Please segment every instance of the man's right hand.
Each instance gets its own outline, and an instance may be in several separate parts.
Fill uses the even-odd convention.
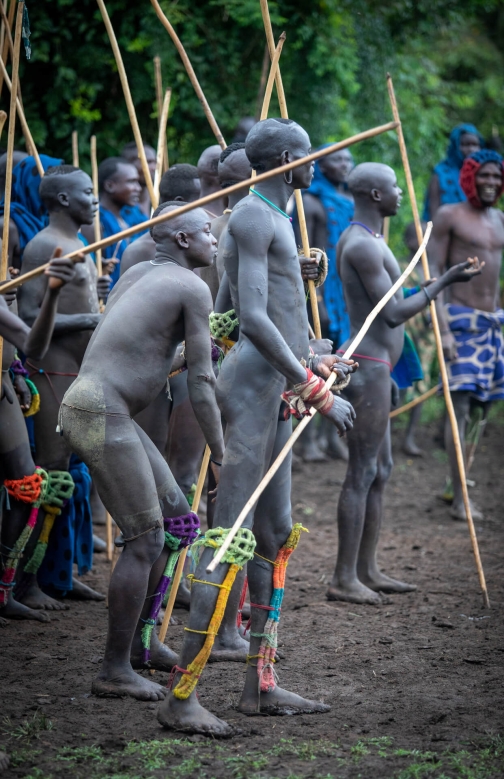
[[[48,287],[53,290],[59,289],[66,284],[72,281],[75,276],[75,268],[74,266],[76,262],[84,262],[84,254],[79,254],[75,262],[71,259],[61,257],[62,251],[60,247],[56,248],[50,261],[49,266],[45,271],[45,275],[49,277]]]
[[[485,264],[484,260],[481,264],[476,256],[475,258],[468,258],[466,262],[456,264],[452,266],[443,274],[442,279],[445,283],[445,286],[454,283],[460,283],[470,281],[475,276],[481,274]]]
[[[457,357],[457,348],[455,338],[451,332],[448,332],[441,335],[443,351],[444,358],[448,361],[454,361]]]
[[[353,422],[357,416],[352,405],[342,397],[335,395],[333,404],[328,414],[324,415],[331,420],[336,427],[341,438],[349,429],[350,431],[353,427]]]

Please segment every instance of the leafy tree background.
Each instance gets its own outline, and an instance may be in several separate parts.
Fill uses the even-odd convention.
[[[290,114],[309,131],[314,146],[329,140],[336,140],[391,120],[385,78],[388,70],[393,76],[418,197],[421,202],[432,166],[444,156],[449,130],[460,121],[474,122],[488,139],[504,124],[504,54],[499,44],[504,38],[504,2],[500,0],[359,0],[282,0],[269,3],[276,39],[283,29],[288,35],[280,60]],[[22,62],[21,81],[26,115],[39,150],[71,160],[71,131],[78,130],[81,166],[89,171],[89,137],[96,133],[99,159],[117,153],[132,135],[112,52],[96,0],[28,0],[32,34],[32,60]],[[256,112],[265,40],[258,0],[161,0],[162,7],[182,39],[220,128],[229,141],[239,118]],[[173,87],[168,134],[170,161],[196,162],[203,148],[215,142],[177,53],[148,0],[110,0],[106,3],[124,58],[143,138],[155,145],[157,122],[152,57],[161,56],[164,85]],[[396,137],[392,133],[352,148],[356,161],[379,160],[394,166],[404,184]],[[393,221],[391,232],[393,247],[401,251],[401,233],[411,214],[406,197],[400,216]],[[2,107],[8,110],[6,89],[2,90]],[[277,115],[278,109],[274,98],[270,115]]]

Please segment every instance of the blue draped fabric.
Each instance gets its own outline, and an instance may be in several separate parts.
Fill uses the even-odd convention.
[[[28,242],[48,224],[48,214],[39,196],[39,188],[41,180],[33,156],[28,156],[14,167],[12,180],[10,218],[16,225],[19,236],[21,256]],[[44,172],[50,167],[63,164],[65,160],[53,158],[41,153],[40,158]],[[4,212],[4,199],[0,203],[0,217]]]
[[[343,289],[336,265],[336,249],[340,236],[347,227],[354,214],[354,205],[351,200],[338,192],[336,188],[321,171],[318,161],[314,167],[314,175],[311,186],[305,191],[318,198],[322,203],[326,212],[328,236],[326,247],[318,247],[325,248],[328,258],[328,274],[322,290],[329,320],[329,336],[334,342],[334,347],[337,348],[350,337],[350,322],[345,303]],[[319,148],[324,148],[331,144],[325,144]],[[293,217],[297,220],[297,214]]]
[[[124,252],[128,245],[146,232],[146,229],[128,238],[122,240],[117,244],[111,244],[102,251],[102,255],[104,259],[109,259],[113,257],[119,261],[115,266],[111,275],[112,281],[111,289],[118,282],[120,275],[120,261]],[[105,238],[115,234],[125,229],[120,223],[117,218],[112,212],[100,205],[101,237]],[[138,206],[123,206],[120,213],[122,218],[128,227],[134,226],[148,220],[148,217],[142,212]]]
[[[90,496],[92,481],[87,467],[76,455],[72,455],[69,470],[75,485],[74,493],[63,509],[61,514],[57,517],[50,535],[47,550],[38,574],[38,580],[42,587],[51,586],[64,593],[72,589],[73,563],[77,564],[79,577],[92,569],[93,549],[93,535]]]
[[[464,157],[460,149],[461,136],[468,133],[476,135],[479,139],[482,148],[484,145],[484,139],[473,124],[460,124],[451,131],[446,157],[434,167],[433,172],[438,176],[441,205],[466,201],[466,197],[459,183],[460,170],[464,161]],[[427,191],[424,206],[423,219],[428,222],[432,218],[430,210],[429,191]]]

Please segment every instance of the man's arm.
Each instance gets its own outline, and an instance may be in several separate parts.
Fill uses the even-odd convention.
[[[296,384],[306,380],[306,371],[298,361],[280,333],[267,314],[268,298],[268,250],[273,239],[274,233],[271,215],[258,206],[250,206],[246,216],[232,224],[232,215],[229,229],[236,242],[239,254],[238,273],[238,294],[240,317],[240,330],[252,343],[266,360],[292,383]]]
[[[185,329],[185,350],[188,373],[188,388],[190,400],[197,420],[202,430],[214,460],[221,464],[224,451],[224,444],[220,413],[215,397],[215,378],[211,358],[211,345],[209,327],[209,315],[212,309],[212,300],[210,292],[205,283],[200,280],[194,280],[193,293],[183,306]]]
[[[315,247],[325,249],[327,245],[327,216],[324,208],[320,200],[316,197],[307,193],[303,199],[307,229],[309,244],[311,248]]]
[[[19,305],[19,315],[29,326],[33,324],[38,316],[47,290],[48,278],[44,273],[20,288],[18,297]],[[53,334],[58,335],[85,330],[94,329],[100,320],[100,314],[94,313],[88,313],[66,314],[56,313]],[[54,249],[38,251],[28,244],[25,250],[23,258],[22,273],[35,269],[49,260]]]
[[[438,210],[441,206],[441,199],[440,194],[439,179],[437,174],[433,173],[430,180],[428,187],[428,194],[430,215],[430,219],[433,220]]]

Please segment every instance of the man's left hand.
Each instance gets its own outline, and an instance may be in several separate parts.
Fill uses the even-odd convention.
[[[28,386],[23,376],[19,374],[16,374],[13,381],[13,386],[17,397],[19,401],[22,411],[26,411],[31,407],[32,396]]]
[[[325,379],[329,378],[332,372],[336,373],[337,381],[345,379],[347,375],[355,372],[359,366],[354,360],[344,360],[340,357],[336,355],[329,355],[316,355],[312,360],[312,371],[317,375]]]

